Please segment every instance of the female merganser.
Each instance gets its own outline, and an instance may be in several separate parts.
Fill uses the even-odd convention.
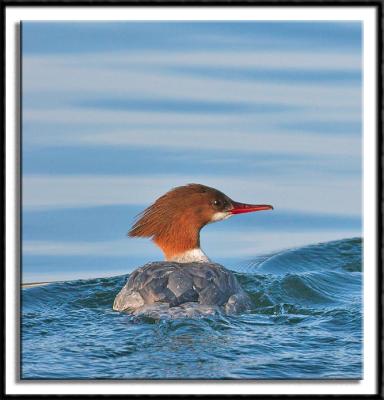
[[[113,309],[119,311],[125,311],[135,314],[142,314],[160,316],[164,313],[176,316],[190,316],[210,313],[220,310],[230,313],[242,311],[249,307],[250,301],[233,274],[222,266],[211,262],[200,248],[200,230],[209,223],[227,219],[233,215],[237,214],[274,209],[269,205],[254,205],[235,202],[218,190],[199,184],[188,184],[188,185],[174,188],[159,198],[141,214],[129,232],[129,237],[150,237],[164,253],[166,261],[150,263],[133,271],[126,284],[116,297]]]

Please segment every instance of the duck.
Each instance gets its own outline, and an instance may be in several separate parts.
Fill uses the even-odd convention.
[[[235,215],[274,209],[270,204],[248,204],[235,201],[217,189],[202,184],[192,183],[183,186],[175,187],[160,197],[140,214],[129,231],[128,236],[134,238],[150,238],[163,252],[165,261],[150,262],[132,272],[127,281],[114,300],[113,310],[138,315],[144,315],[156,318],[167,316],[178,317],[191,317],[216,313],[235,314],[245,311],[251,307],[251,300],[239,283],[234,273],[223,266],[210,260],[200,247],[200,230],[208,224],[225,220]]]

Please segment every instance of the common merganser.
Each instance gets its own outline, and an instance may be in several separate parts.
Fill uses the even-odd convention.
[[[141,213],[128,233],[129,237],[150,237],[164,253],[166,262],[153,262],[135,270],[130,276],[126,284],[116,297],[113,309],[119,311],[125,311],[136,314],[160,315],[171,311],[174,316],[204,314],[219,310],[229,313],[244,311],[250,304],[249,297],[240,286],[235,276],[221,265],[212,262],[200,248],[200,230],[207,224],[227,219],[233,215],[273,209],[271,205],[255,205],[235,202],[219,190],[199,184],[188,184],[171,190],[159,198],[154,203]]]

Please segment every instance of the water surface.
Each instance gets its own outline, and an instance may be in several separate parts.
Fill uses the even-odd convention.
[[[355,238],[298,248],[258,257],[247,264],[233,267],[241,284],[252,298],[253,306],[250,312],[229,316],[219,314],[200,318],[166,319],[158,320],[136,317],[112,311],[112,305],[114,298],[126,281],[129,275],[95,279],[61,282],[22,290],[22,361],[22,379],[301,379],[358,379],[362,377],[362,278],[361,239]]]

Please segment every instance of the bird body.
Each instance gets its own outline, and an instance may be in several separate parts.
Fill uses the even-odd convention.
[[[143,314],[157,317],[164,313],[174,316],[190,316],[211,314],[221,311],[228,313],[236,313],[247,309],[250,305],[249,297],[239,284],[234,274],[217,263],[201,262],[183,263],[166,261],[164,262],[153,262],[137,269],[131,274],[126,284],[117,296],[113,306],[114,310],[127,312],[137,315]]]
[[[191,184],[175,188],[160,197],[138,217],[128,234],[131,237],[149,237],[163,251],[166,261],[146,264],[132,273],[127,283],[116,297],[113,308],[118,311],[126,311],[134,314],[173,313],[184,315],[206,314],[220,310],[228,313],[239,312],[250,306],[250,300],[239,284],[234,274],[218,264],[211,262],[200,247],[200,230],[209,223],[226,219],[236,214],[273,209],[270,205],[252,205],[235,202],[221,192],[213,188],[198,184]]]

